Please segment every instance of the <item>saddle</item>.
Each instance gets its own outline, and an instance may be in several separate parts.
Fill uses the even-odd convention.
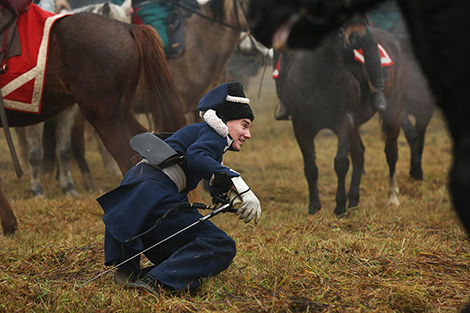
[[[10,9],[5,9],[0,12],[6,11],[16,16],[14,24],[22,46],[18,53],[13,56],[11,46],[7,47],[8,64],[3,60],[2,66],[6,70],[0,76],[0,86],[2,90],[5,106],[8,109],[24,112],[40,114],[42,101],[43,89],[45,81],[49,37],[52,27],[57,20],[66,15],[56,15],[43,10],[33,3],[31,3],[27,10],[18,16]],[[8,28],[8,34],[12,28]]]

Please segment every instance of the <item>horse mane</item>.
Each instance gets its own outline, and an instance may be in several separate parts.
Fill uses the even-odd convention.
[[[225,1],[223,0],[209,0],[206,5],[211,13],[214,19],[218,22],[223,22],[223,21],[225,17]]]

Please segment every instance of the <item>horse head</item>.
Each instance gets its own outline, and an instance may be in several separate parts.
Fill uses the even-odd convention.
[[[362,45],[361,40],[367,32],[365,23],[363,19],[358,20],[354,19],[342,28],[341,36],[343,37],[343,41],[344,47],[348,50],[356,49],[360,49]]]
[[[125,13],[125,20],[120,20],[129,23],[131,23],[131,14],[133,13],[132,0],[125,0],[121,6],[122,11],[126,12]]]
[[[215,22],[222,25],[241,31],[245,31],[249,29],[248,17],[247,8],[251,0],[210,0],[207,5]]]

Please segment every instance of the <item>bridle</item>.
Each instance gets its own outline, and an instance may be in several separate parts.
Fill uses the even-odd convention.
[[[231,25],[221,21],[216,20],[212,17],[205,15],[200,12],[192,7],[188,6],[181,2],[176,0],[169,0],[174,6],[179,7],[199,16],[212,22],[217,24],[237,31],[244,32],[249,32],[249,30],[245,29],[240,26],[240,18],[238,12],[238,6],[242,12],[244,17],[248,22],[248,15],[246,7],[243,0],[233,0],[233,6],[236,19],[238,26]],[[153,2],[152,0],[148,2]]]

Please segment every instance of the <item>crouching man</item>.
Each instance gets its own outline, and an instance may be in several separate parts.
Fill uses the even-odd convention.
[[[236,214],[247,223],[253,220],[257,223],[261,216],[260,202],[238,173],[222,164],[222,157],[227,150],[240,151],[245,141],[251,138],[250,130],[254,116],[240,83],[225,83],[208,92],[200,101],[197,107],[205,121],[183,127],[164,141],[184,162],[164,162],[160,164],[153,164],[150,158],[144,158],[126,174],[119,187],[98,198],[99,203],[105,212],[103,219],[106,227],[105,234],[105,264],[110,266],[119,264],[196,221],[203,216],[196,210],[183,211],[178,214],[169,214],[158,226],[154,227],[158,220],[175,204],[188,202],[187,192],[196,188],[202,178],[210,181],[212,196],[222,194],[232,189],[238,193],[242,202]],[[140,269],[140,257],[136,257],[120,266],[115,273],[115,282],[130,288],[141,288],[158,295],[159,288],[171,290],[193,290],[200,286],[200,279],[216,275],[227,268],[236,254],[235,242],[223,231],[209,221],[203,221],[143,254],[155,265],[144,269]]]

